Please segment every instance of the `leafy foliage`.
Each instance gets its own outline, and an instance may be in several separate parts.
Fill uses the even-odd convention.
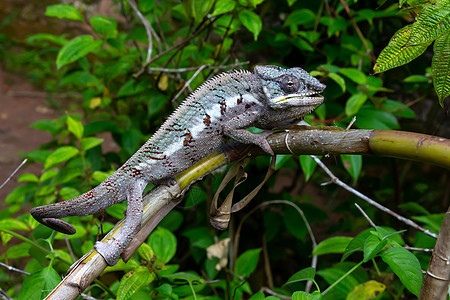
[[[137,7],[152,28],[150,49],[148,32],[127,1],[118,1],[114,14],[91,14],[90,6],[50,5],[45,12],[48,21],[64,27],[64,35],[54,31],[32,35],[20,41],[5,34],[0,36],[0,56],[7,70],[20,70],[49,93],[49,105],[62,114],[60,118],[33,123],[32,128],[50,133],[51,141],[24,155],[43,169],[39,174],[25,173],[18,178],[21,185],[5,198],[6,208],[0,212],[0,230],[3,246],[8,248],[0,257],[3,262],[21,267],[33,274],[24,281],[20,276],[1,274],[0,280],[10,296],[37,300],[56,285],[58,274],[64,274],[71,260],[69,252],[79,257],[92,248],[102,225],[103,232],[110,230],[126,208],[124,203],[109,207],[101,220],[91,216],[70,218],[78,233],[68,237],[70,252],[64,236],[41,225],[19,208],[48,204],[75,197],[100,183],[140,147],[189,92],[217,73],[244,66],[247,59],[251,65],[271,63],[289,67],[301,66],[325,83],[325,102],[305,119],[311,123],[346,127],[356,115],[355,127],[366,129],[397,129],[435,132],[434,115],[424,118],[424,107],[438,106],[431,88],[433,82],[442,106],[449,93],[448,1],[399,1],[407,8],[399,12],[397,4],[387,5],[388,1],[314,1],[208,0],[166,1],[140,0]],[[429,256],[401,248],[406,244],[416,247],[433,248],[434,240],[421,233],[397,231],[406,227],[368,205],[361,205],[377,226],[372,228],[352,204],[357,199],[333,185],[319,185],[330,180],[311,158],[286,155],[276,158],[277,175],[270,179],[248,210],[232,216],[231,231],[218,233],[208,225],[209,201],[222,180],[222,172],[206,178],[189,192],[182,207],[170,212],[130,261],[107,269],[102,285],[92,285],[88,291],[97,298],[137,299],[224,298],[276,299],[259,291],[266,286],[277,294],[295,299],[387,299],[410,298],[417,294],[422,281],[421,272],[429,264]],[[343,156],[339,159],[325,155],[321,159],[344,181],[350,183],[383,204],[408,215],[432,232],[438,232],[443,219],[445,174],[437,168],[373,157]],[[249,165],[247,182],[236,189],[236,199],[244,196],[259,183],[269,163],[267,157],[258,157]],[[425,58],[415,60],[434,40],[434,52],[431,71]],[[406,66],[377,76],[369,76],[377,53],[386,46],[376,61],[374,71],[378,73],[411,62],[415,67]],[[320,243],[313,250],[303,213]],[[311,254],[319,256],[316,269],[309,267]],[[418,10],[416,22],[408,25],[408,16]],[[280,199],[293,204],[284,206],[267,201]],[[307,280],[313,282],[312,292],[304,292]]]
[[[432,67],[433,77],[433,82],[442,107],[445,98],[450,95],[449,86],[450,77],[448,63],[450,60],[449,53],[450,19],[450,1],[446,0],[438,0],[425,3],[418,14],[414,23],[406,26],[396,32],[385,49],[380,54],[374,67],[374,72],[379,73],[405,64],[416,58],[424,52],[433,41],[435,41],[434,50],[434,55]]]

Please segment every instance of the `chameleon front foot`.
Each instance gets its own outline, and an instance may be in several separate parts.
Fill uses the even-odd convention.
[[[96,242],[94,247],[97,251],[104,259],[109,266],[113,266],[113,265],[117,264],[118,261],[120,257],[120,255],[123,249],[120,249],[120,248],[116,241],[111,244],[98,241],[99,242]]]

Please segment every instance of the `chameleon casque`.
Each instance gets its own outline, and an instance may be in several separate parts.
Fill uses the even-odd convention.
[[[96,242],[95,247],[109,265],[117,264],[120,255],[140,228],[143,209],[142,192],[149,183],[158,184],[174,178],[178,174],[213,152],[220,150],[221,146],[230,138],[243,143],[257,145],[270,155],[274,155],[265,137],[272,132],[268,131],[254,135],[245,129],[253,126],[263,129],[271,129],[290,120],[302,118],[313,110],[316,105],[323,102],[323,98],[320,94],[326,87],[302,68],[285,69],[269,65],[255,67],[253,73],[246,71],[236,71],[217,75],[203,84],[185,100],[146,143],[114,173],[99,185],[91,190],[73,199],[45,206],[33,208],[30,213],[39,222],[57,231],[73,235],[76,231],[72,225],[58,218],[90,215],[103,210],[114,204],[128,200],[125,223],[120,236],[111,244]]]

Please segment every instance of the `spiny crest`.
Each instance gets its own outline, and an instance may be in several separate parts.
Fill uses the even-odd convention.
[[[183,114],[184,110],[189,109],[188,104],[193,101],[197,101],[202,98],[208,93],[211,92],[211,89],[216,86],[227,82],[231,80],[233,75],[248,75],[253,74],[247,70],[234,70],[227,73],[221,73],[214,76],[210,79],[205,82],[201,85],[184,100],[168,118],[161,128],[165,127],[167,123],[168,124],[175,120],[178,116]]]

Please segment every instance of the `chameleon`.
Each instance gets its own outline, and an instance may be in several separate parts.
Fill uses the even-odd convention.
[[[127,208],[124,226],[122,232],[112,244],[97,241],[94,247],[110,267],[118,262],[120,255],[140,228],[143,211],[143,190],[149,184],[159,184],[173,180],[175,176],[208,155],[220,150],[224,143],[230,139],[247,144],[254,144],[270,155],[275,155],[266,139],[276,126],[292,120],[301,119],[325,99],[319,94],[327,87],[301,68],[296,67],[287,69],[271,65],[255,66],[253,72],[238,70],[217,75],[204,83],[182,102],[150,139],[114,173],[93,189],[75,198],[57,203],[33,208],[30,214],[39,222],[57,231],[67,234],[74,234],[77,230],[71,225],[59,218],[90,215],[104,210],[111,205],[127,200]],[[254,134],[248,131],[249,126],[267,130],[259,134]]]

